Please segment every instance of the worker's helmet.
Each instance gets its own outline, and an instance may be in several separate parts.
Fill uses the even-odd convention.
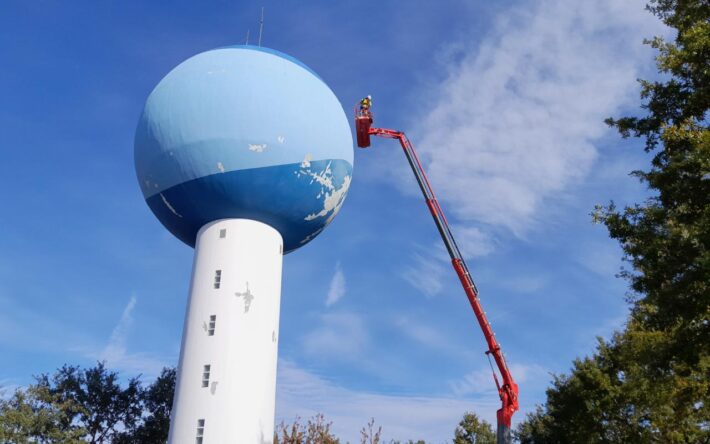
[[[368,95],[367,98],[369,100],[373,99],[372,98],[371,95]]]

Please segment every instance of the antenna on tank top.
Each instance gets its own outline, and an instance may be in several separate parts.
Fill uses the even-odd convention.
[[[249,45],[250,30],[248,29],[246,34],[245,45]]]
[[[262,6],[261,10],[261,14],[259,31],[258,46],[261,47],[263,31],[264,17],[264,7]]]

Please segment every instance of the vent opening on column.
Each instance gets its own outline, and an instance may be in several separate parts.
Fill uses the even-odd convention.
[[[203,369],[202,380],[202,387],[206,389],[209,385],[211,366],[209,365],[204,365]]]
[[[226,238],[227,229],[220,229],[219,236],[219,238]]]
[[[214,287],[215,289],[219,289],[221,285],[221,280],[222,270],[215,270],[214,283]]]
[[[203,444],[204,431],[205,425],[205,419],[198,419],[197,423],[196,444]]]
[[[211,315],[210,318],[208,328],[208,336],[213,336],[215,331],[216,323],[216,315]]]

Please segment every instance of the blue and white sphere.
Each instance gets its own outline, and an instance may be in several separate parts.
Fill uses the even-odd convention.
[[[263,222],[277,229],[283,237],[285,253],[294,250],[316,237],[334,218],[344,201],[351,181],[353,165],[353,143],[348,120],[338,99],[320,77],[298,60],[271,49],[249,46],[235,46],[211,50],[194,56],[180,64],[164,77],[148,97],[136,131],[135,142],[135,164],[140,187],[151,210],[168,230],[188,245],[194,246],[198,230],[208,222],[226,218],[244,218]]]

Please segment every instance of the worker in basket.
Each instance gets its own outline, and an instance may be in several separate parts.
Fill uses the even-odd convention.
[[[372,105],[372,100],[371,95],[368,95],[360,101],[360,110],[361,114],[366,115],[370,113],[370,109]]]

